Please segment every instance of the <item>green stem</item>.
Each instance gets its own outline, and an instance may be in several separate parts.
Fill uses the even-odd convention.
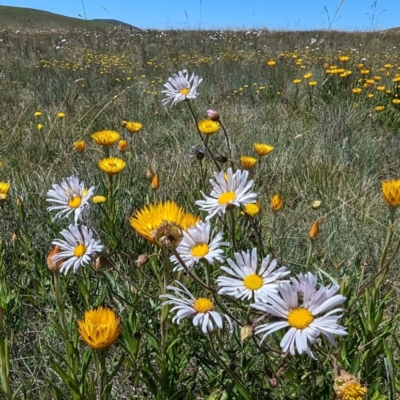
[[[230,214],[231,223],[232,239],[232,243],[233,247],[236,252],[238,251],[236,241],[236,227],[234,213],[232,208],[229,212]]]
[[[219,121],[220,125],[223,130],[225,137],[227,145],[228,153],[228,157],[230,161],[233,172],[234,170],[235,172],[234,163],[232,159],[232,156],[231,149],[227,132],[224,126],[221,121]]]
[[[99,400],[106,400],[107,398],[107,392],[106,388],[108,384],[107,379],[107,372],[105,363],[108,350],[108,348],[104,348],[106,349],[95,350],[97,359],[98,360],[97,365],[97,381],[99,397]]]
[[[307,256],[306,267],[306,269],[307,271],[310,265],[314,248],[314,240],[309,239],[308,253]]]
[[[166,340],[167,332],[166,325],[168,314],[169,309],[168,305],[164,305],[162,309],[161,322],[160,320],[161,340],[161,344],[162,354],[163,360],[166,360]],[[163,283],[162,294],[165,295],[167,294],[167,287],[169,283],[169,278],[171,266],[170,265],[170,261],[167,253],[167,249],[164,247],[162,247],[163,267]]]
[[[209,339],[211,350],[213,354],[221,366],[226,370],[233,380],[241,389],[240,394],[245,395],[245,399],[252,399],[252,395],[251,394],[241,382],[238,376],[235,374],[218,354],[215,349],[213,341],[213,336],[210,332],[209,337]]]
[[[0,359],[1,387],[1,391],[4,395],[7,400],[11,400],[13,397],[9,379],[9,347],[8,340],[4,338],[0,338]]]

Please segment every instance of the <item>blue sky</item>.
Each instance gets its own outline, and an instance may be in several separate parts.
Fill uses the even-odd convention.
[[[43,0],[0,0],[3,5],[33,8],[73,17],[84,16],[84,5],[88,19],[101,18],[110,18],[129,23],[140,28],[175,29],[241,29],[264,28],[286,30],[303,30],[328,29],[331,20],[333,29],[344,30],[378,30],[396,27],[400,27],[400,0],[270,0],[73,0],[65,1]],[[336,11],[342,2],[342,4],[333,22]]]

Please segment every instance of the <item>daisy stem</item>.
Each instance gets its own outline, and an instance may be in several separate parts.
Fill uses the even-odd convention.
[[[225,362],[218,354],[215,349],[213,341],[213,336],[211,332],[209,335],[209,339],[211,350],[213,354],[221,366],[226,370],[233,380],[240,388],[242,390],[239,390],[244,399],[249,400],[253,399],[251,394],[245,387],[241,382],[239,378],[229,367]]]
[[[232,243],[233,247],[236,252],[238,251],[236,241],[236,227],[234,213],[232,208],[230,211],[231,224],[232,238]]]
[[[95,350],[96,354],[97,361],[96,365],[97,379],[98,384],[99,400],[104,400],[107,398],[106,387],[108,383],[107,380],[107,372],[105,364],[107,352],[108,348],[107,348],[99,350]]]
[[[8,339],[4,337],[0,337],[0,373],[1,391],[4,395],[7,400],[12,400],[13,396],[10,384],[9,373],[9,343]]]
[[[231,163],[232,170],[235,171],[234,164],[233,159],[232,161],[232,157],[231,150],[229,140],[227,132],[224,126],[221,121],[219,121],[220,125],[223,130],[225,137],[227,145],[228,153],[228,157]]]
[[[258,156],[258,160],[256,164],[257,164],[256,170],[256,174],[254,179],[255,185],[257,185],[259,178],[260,166],[261,162],[261,158],[262,157]]]
[[[307,257],[306,265],[305,267],[307,271],[310,265],[314,248],[314,245],[315,241],[310,239],[309,240],[308,252]]]
[[[393,236],[393,220],[391,219],[389,223],[385,244],[379,263],[379,270],[383,269],[384,263],[386,259],[388,250]],[[384,279],[386,275],[390,264],[387,264],[387,265],[384,271],[381,276],[377,281],[376,284],[376,289],[380,286]]]
[[[215,294],[217,292],[216,291],[206,284],[205,284],[193,273],[189,270],[177,251],[176,250],[175,248],[172,248],[172,251],[174,255],[180,263],[184,269],[187,274],[195,281],[201,286],[207,290],[208,290]]]
[[[113,175],[111,174],[109,174],[109,194],[108,198],[109,210],[109,218],[112,223],[114,217],[113,213],[114,215],[113,194]]]
[[[186,101],[186,102],[188,105],[190,111],[194,119],[197,130],[201,140],[203,144],[206,148],[216,166],[219,172],[221,169],[219,165],[215,159],[213,154],[210,150],[207,143],[204,139],[203,136],[198,127],[198,121],[191,106],[190,101]]]
[[[161,322],[160,320],[161,340],[162,356],[165,361],[166,359],[166,338],[167,334],[166,329],[166,324],[168,315],[169,307],[168,305],[164,305],[162,309]],[[167,253],[167,249],[163,246],[162,248],[163,266],[163,274],[164,278],[163,285],[163,290],[162,294],[165,295],[167,294],[167,287],[169,282],[170,272],[170,261]]]

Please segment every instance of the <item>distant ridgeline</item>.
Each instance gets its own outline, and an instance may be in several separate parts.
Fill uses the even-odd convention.
[[[0,6],[0,28],[39,28],[43,29],[50,28],[108,28],[116,26],[120,26],[129,28],[132,30],[140,30],[140,29],[129,24],[113,19],[101,19],[87,20],[80,18],[73,18],[45,11],[27,8],[6,6]]]

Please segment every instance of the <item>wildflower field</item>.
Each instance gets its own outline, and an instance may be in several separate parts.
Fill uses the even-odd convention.
[[[399,34],[394,31],[370,33],[237,31],[132,31],[120,28],[112,30],[4,30],[0,32],[0,133],[0,397],[6,399],[210,399],[296,399],[391,400],[400,399],[400,285],[399,281],[400,217],[395,211],[400,205],[400,61]]]

